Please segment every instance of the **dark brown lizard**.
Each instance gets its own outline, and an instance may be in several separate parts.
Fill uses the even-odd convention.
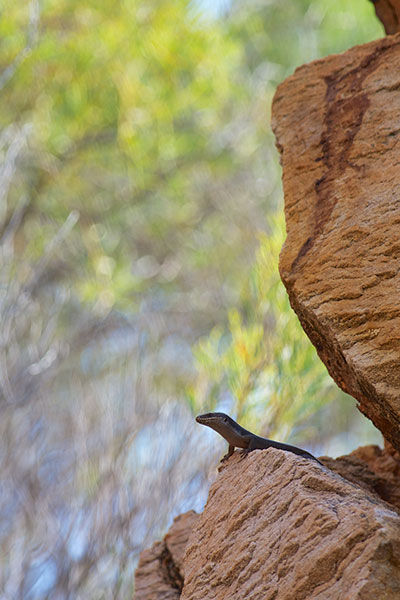
[[[233,454],[235,447],[242,448],[241,454],[245,455],[249,452],[256,449],[266,449],[271,447],[293,453],[307,459],[311,459],[322,464],[318,459],[308,452],[295,446],[275,441],[258,436],[246,430],[227,415],[223,413],[216,412],[214,413],[207,413],[196,417],[196,421],[213,429],[219,433],[229,444],[228,453],[222,458],[222,462],[226,460]]]

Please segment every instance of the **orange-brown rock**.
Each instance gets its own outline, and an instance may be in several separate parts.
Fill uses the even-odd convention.
[[[183,558],[186,545],[198,515],[192,510],[177,517],[162,542],[157,542],[149,549],[142,552],[135,576],[135,600],[176,600],[180,598],[183,584]]]
[[[288,292],[292,306],[330,373],[343,390],[357,398],[360,410],[369,417],[396,449],[400,450],[400,99],[400,33],[303,66],[277,88],[273,104],[272,122],[282,162],[287,236],[280,258],[280,273]]]
[[[384,450],[375,445],[371,445],[358,448],[350,454],[335,459],[324,457],[323,461],[326,466],[346,479],[376,494],[382,499],[391,504],[400,511],[400,457],[396,451],[387,442]]]
[[[371,0],[374,5],[375,11],[377,16],[382,23],[385,29],[386,34],[390,35],[396,33],[400,31],[400,0]]]
[[[184,561],[184,585],[181,600],[376,600],[393,600],[400,597],[400,514],[373,494],[312,461],[273,449],[266,451],[255,451],[242,460],[237,453],[230,459],[211,488],[206,507],[196,522],[188,544]]]

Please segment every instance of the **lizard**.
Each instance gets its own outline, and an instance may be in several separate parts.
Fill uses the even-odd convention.
[[[258,436],[245,429],[225,413],[213,412],[197,416],[196,421],[200,424],[208,426],[216,431],[227,441],[229,446],[228,453],[221,459],[221,463],[225,461],[233,454],[235,447],[242,448],[241,454],[244,456],[248,453],[256,449],[266,449],[271,447],[293,453],[307,459],[312,459],[322,465],[318,459],[308,452],[295,446],[275,441]]]

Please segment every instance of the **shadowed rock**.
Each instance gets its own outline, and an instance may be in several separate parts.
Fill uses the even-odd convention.
[[[386,34],[390,35],[396,33],[400,31],[400,0],[370,0],[374,5],[375,11],[377,16],[383,24]]]
[[[194,511],[190,511],[177,517],[162,542],[157,542],[149,549],[142,552],[135,576],[135,600],[176,600],[180,598],[183,584],[183,557],[187,542],[198,516]]]

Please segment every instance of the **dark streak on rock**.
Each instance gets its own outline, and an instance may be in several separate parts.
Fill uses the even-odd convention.
[[[391,35],[399,31],[399,22],[395,7],[391,4],[390,0],[370,0],[374,5],[375,11],[377,16],[381,21],[384,27],[386,35]]]
[[[160,564],[163,574],[165,582],[175,589],[181,594],[183,587],[183,579],[179,570],[175,563],[171,554],[166,546],[165,547],[160,557]]]
[[[314,210],[314,225],[312,235],[304,242],[292,264],[292,271],[296,268],[301,258],[305,256],[313,246],[317,238],[321,235],[337,203],[334,186],[336,178],[340,177],[349,168],[355,171],[360,171],[361,167],[349,161],[349,155],[355,138],[361,126],[365,114],[370,104],[367,94],[362,92],[362,85],[367,76],[379,66],[380,60],[388,48],[383,44],[370,55],[363,59],[357,67],[343,74],[340,70],[325,78],[326,87],[325,102],[327,108],[324,121],[325,126],[320,142],[322,153],[320,158],[325,166],[325,174],[315,182],[316,202]]]

